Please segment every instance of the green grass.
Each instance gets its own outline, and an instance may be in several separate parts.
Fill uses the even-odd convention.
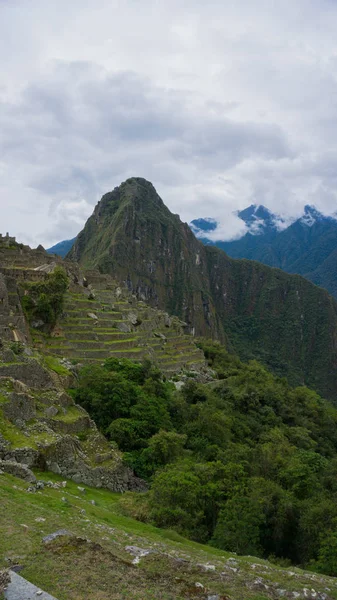
[[[0,475],[0,568],[8,565],[8,558],[14,564],[24,565],[21,575],[61,600],[146,600],[171,600],[202,599],[213,593],[230,600],[269,600],[275,597],[273,589],[277,587],[290,591],[303,591],[304,587],[322,592],[326,586],[331,589],[329,598],[337,598],[337,580],[303,572],[294,568],[290,571],[251,557],[234,557],[238,563],[238,572],[234,573],[228,567],[227,561],[231,554],[187,540],[174,532],[159,529],[124,516],[120,513],[119,506],[120,495],[82,485],[86,493],[81,492],[74,482],[68,481],[66,488],[56,489],[46,488],[34,494],[26,492],[27,484],[8,475]],[[82,539],[90,539],[92,543],[84,542],[80,543],[72,538],[57,541],[47,547],[41,542],[44,536],[60,529],[66,529]],[[131,545],[152,549],[155,553],[142,558],[138,566],[132,564],[132,558],[125,548]],[[263,593],[253,587],[257,577],[261,577],[271,587]],[[37,473],[38,478],[55,482],[62,481],[59,476],[49,473]],[[201,566],[209,562],[216,567],[214,571],[205,571]],[[203,595],[194,585],[198,581],[204,586]],[[187,562],[177,562],[177,557]]]
[[[55,436],[46,432],[38,432],[34,431],[34,435],[27,436],[19,429],[13,424],[5,418],[1,409],[0,410],[0,432],[7,441],[11,444],[13,448],[20,448],[27,447],[37,449],[39,443],[50,443],[58,438],[55,433]]]
[[[60,363],[58,359],[52,356],[48,355],[47,354],[44,358],[45,365],[50,369],[58,374],[62,376],[67,376],[71,375],[70,371],[67,369],[62,365]]]

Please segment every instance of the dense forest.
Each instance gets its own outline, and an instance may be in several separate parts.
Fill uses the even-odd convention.
[[[337,408],[306,387],[291,388],[286,379],[275,377],[255,360],[245,364],[216,343],[202,341],[201,346],[217,379],[204,385],[196,382],[193,371],[178,391],[173,382],[166,381],[159,370],[149,363],[137,364],[127,360],[109,359],[101,366],[84,367],[79,374],[79,386],[73,391],[74,399],[87,410],[105,435],[124,452],[125,459],[138,475],[148,481],[151,490],[144,494],[124,494],[121,503],[122,510],[137,518],[178,532],[194,540],[238,553],[264,557],[285,564],[296,564],[337,576]]]

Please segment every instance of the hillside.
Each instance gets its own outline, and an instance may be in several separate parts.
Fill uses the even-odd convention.
[[[123,358],[132,358],[136,360],[151,360],[167,373],[175,373],[182,369],[204,371],[205,363],[202,352],[196,347],[192,336],[188,334],[186,325],[178,318],[151,307],[137,298],[125,287],[108,275],[103,275],[94,270],[86,271],[79,268],[77,264],[49,254],[42,248],[34,250],[16,243],[10,246],[0,241],[0,337],[8,340],[34,344],[41,352],[71,360],[76,363],[99,362],[108,357]],[[69,277],[58,312],[54,314],[55,302],[60,294],[55,291],[55,274],[60,267]]]
[[[53,246],[47,249],[48,254],[55,254],[63,258],[64,258],[71,249],[74,243],[76,238],[74,238],[70,240],[65,240],[60,242]]]
[[[206,245],[213,245],[224,250],[230,257],[256,260],[269,266],[281,268],[287,272],[300,274],[316,284],[325,288],[337,298],[337,219],[323,215],[313,207],[306,206],[302,217],[298,219],[287,227],[278,227],[280,223],[277,217],[261,206],[252,206],[238,213],[239,218],[247,225],[247,232],[239,239],[231,241],[219,241],[213,242],[208,236],[210,231],[215,232],[217,228],[217,223],[209,219],[196,219],[190,223],[192,230]]]
[[[328,576],[337,574],[335,560],[337,409],[306,388],[291,389],[284,380],[275,378],[255,362],[245,365],[218,345],[210,343],[203,348],[219,379],[207,384],[198,384],[193,378],[180,390],[147,366],[125,361],[107,361],[102,367],[87,367],[79,373],[74,399],[84,401],[111,441],[104,439],[86,413],[62,389],[71,376],[54,360],[52,366],[62,373],[50,370],[50,362],[36,354],[27,356],[28,347],[14,359],[6,343],[2,359],[0,427],[2,432],[0,470],[0,567],[19,569],[20,575],[61,600],[155,599],[170,600],[273,600],[279,598],[317,600],[337,600],[337,580]],[[125,463],[133,461],[136,471],[142,470],[151,487],[147,492],[143,481],[133,475]],[[128,446],[123,460],[115,444]],[[46,409],[58,408],[58,413],[46,415]],[[307,566],[309,573],[289,564]],[[17,405],[22,423],[12,409]],[[69,453],[70,439],[77,451]],[[144,491],[116,494],[127,489]],[[83,482],[84,461],[88,468]],[[35,405],[36,415],[28,414]]]
[[[0,567],[20,567],[20,574],[60,600],[181,600],[271,600],[280,597],[303,600],[334,600],[337,596],[337,583],[335,579],[294,568],[283,568],[252,557],[238,557],[234,554],[193,543],[169,531],[157,529],[121,515],[118,509],[119,495],[81,485],[83,491],[70,481],[63,488],[61,478],[47,473],[38,473],[39,480],[50,481],[55,487],[46,486],[38,493],[27,493],[28,484],[9,475],[0,474],[0,500],[2,508],[0,515],[1,546]],[[60,530],[68,533],[48,543],[43,542],[44,538]],[[141,557],[137,565],[137,552]]]
[[[111,276],[47,254],[41,247],[35,250],[7,240],[0,244],[0,484],[0,567],[19,568],[22,575],[61,600],[67,598],[105,600],[109,598],[219,600],[274,600],[278,597],[327,600],[337,599],[336,575],[335,546],[336,501],[337,413],[334,406],[303,386],[293,389],[284,378],[276,378],[255,361],[245,364],[216,343],[195,340],[185,333],[186,323],[140,300],[128,279],[119,283]],[[322,291],[305,281],[248,261],[232,261],[214,247],[206,251],[184,224],[186,260],[190,248],[198,252],[195,267],[203,267],[199,282],[205,283],[204,274],[222,266],[222,256],[233,278],[232,263],[242,269],[239,289],[243,290],[252,266],[257,269],[253,277],[280,275],[274,284],[295,280],[300,290],[313,289],[320,303]],[[160,221],[172,244],[179,241],[181,222],[166,209],[156,197],[156,212],[164,211]],[[136,229],[141,237],[151,223],[146,215],[153,204],[145,201],[144,229]],[[130,204],[121,202],[120,222],[127,226],[132,214],[123,212]],[[237,307],[246,306],[250,298],[242,298]],[[289,564],[314,569],[307,573]],[[275,317],[277,305],[266,305]],[[196,277],[188,262],[185,272]],[[310,300],[297,299],[306,309]]]
[[[289,275],[279,270],[269,268],[256,262],[231,259],[222,251],[212,246],[206,246],[196,239],[187,225],[169,211],[150,182],[134,177],[104,196],[95,209],[68,255],[68,259],[79,262],[82,268],[96,268],[102,273],[109,273],[124,284],[139,299],[177,316],[187,323],[189,330],[198,335],[217,337],[244,359],[255,358],[264,362],[280,375],[286,375],[292,383],[305,383],[329,398],[335,398],[337,390],[337,304],[326,292],[300,277]]]
[[[23,478],[32,481],[30,472],[24,470],[34,468],[47,469],[68,478],[95,486],[103,486],[114,491],[143,488],[144,486],[122,462],[121,453],[111,448],[104,437],[99,433],[94,423],[84,409],[76,405],[65,389],[73,380],[72,373],[56,360],[49,357],[44,357],[19,344],[6,344],[2,342],[0,353],[0,469]]]

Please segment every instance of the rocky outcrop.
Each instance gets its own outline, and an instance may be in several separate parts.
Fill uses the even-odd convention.
[[[30,483],[36,483],[36,478],[32,471],[25,465],[12,461],[0,460],[0,470],[7,473],[24,480]]]
[[[70,436],[64,436],[56,443],[43,450],[43,455],[47,469],[59,474],[76,482],[99,488],[103,487],[116,492],[123,492],[129,490],[145,490],[146,486],[144,482],[134,476],[131,470],[122,463],[121,457],[112,454],[108,455],[110,460],[114,460],[114,465],[109,467],[88,465],[86,454],[83,450],[79,441]]]
[[[0,424],[2,433],[0,437],[0,469],[30,482],[34,482],[35,478],[30,469],[49,470],[80,483],[120,492],[146,489],[145,483],[136,477],[130,469],[123,463],[121,454],[110,446],[103,436],[99,434],[94,423],[83,408],[74,404],[73,400],[62,388],[59,377],[54,377],[53,373],[41,365],[39,356],[27,358],[21,355],[14,355],[16,363],[0,364]],[[12,358],[6,343],[2,352],[3,357]]]
[[[9,399],[7,403],[3,407],[3,413],[5,417],[11,422],[15,423],[17,419],[24,421],[28,421],[36,417],[36,410],[35,401],[33,397],[26,394],[13,392],[9,395]]]

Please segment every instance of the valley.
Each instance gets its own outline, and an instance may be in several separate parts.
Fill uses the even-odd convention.
[[[280,598],[337,599],[335,555],[337,423],[336,395],[337,303],[323,290],[297,276],[247,260],[230,259],[221,249],[203,245],[177,215],[171,214],[148,181],[133,177],[102,198],[65,259],[39,248],[33,250],[6,235],[0,239],[0,449],[1,546],[0,568],[19,566],[22,575],[57,598],[141,598],[225,600],[269,600]]]

